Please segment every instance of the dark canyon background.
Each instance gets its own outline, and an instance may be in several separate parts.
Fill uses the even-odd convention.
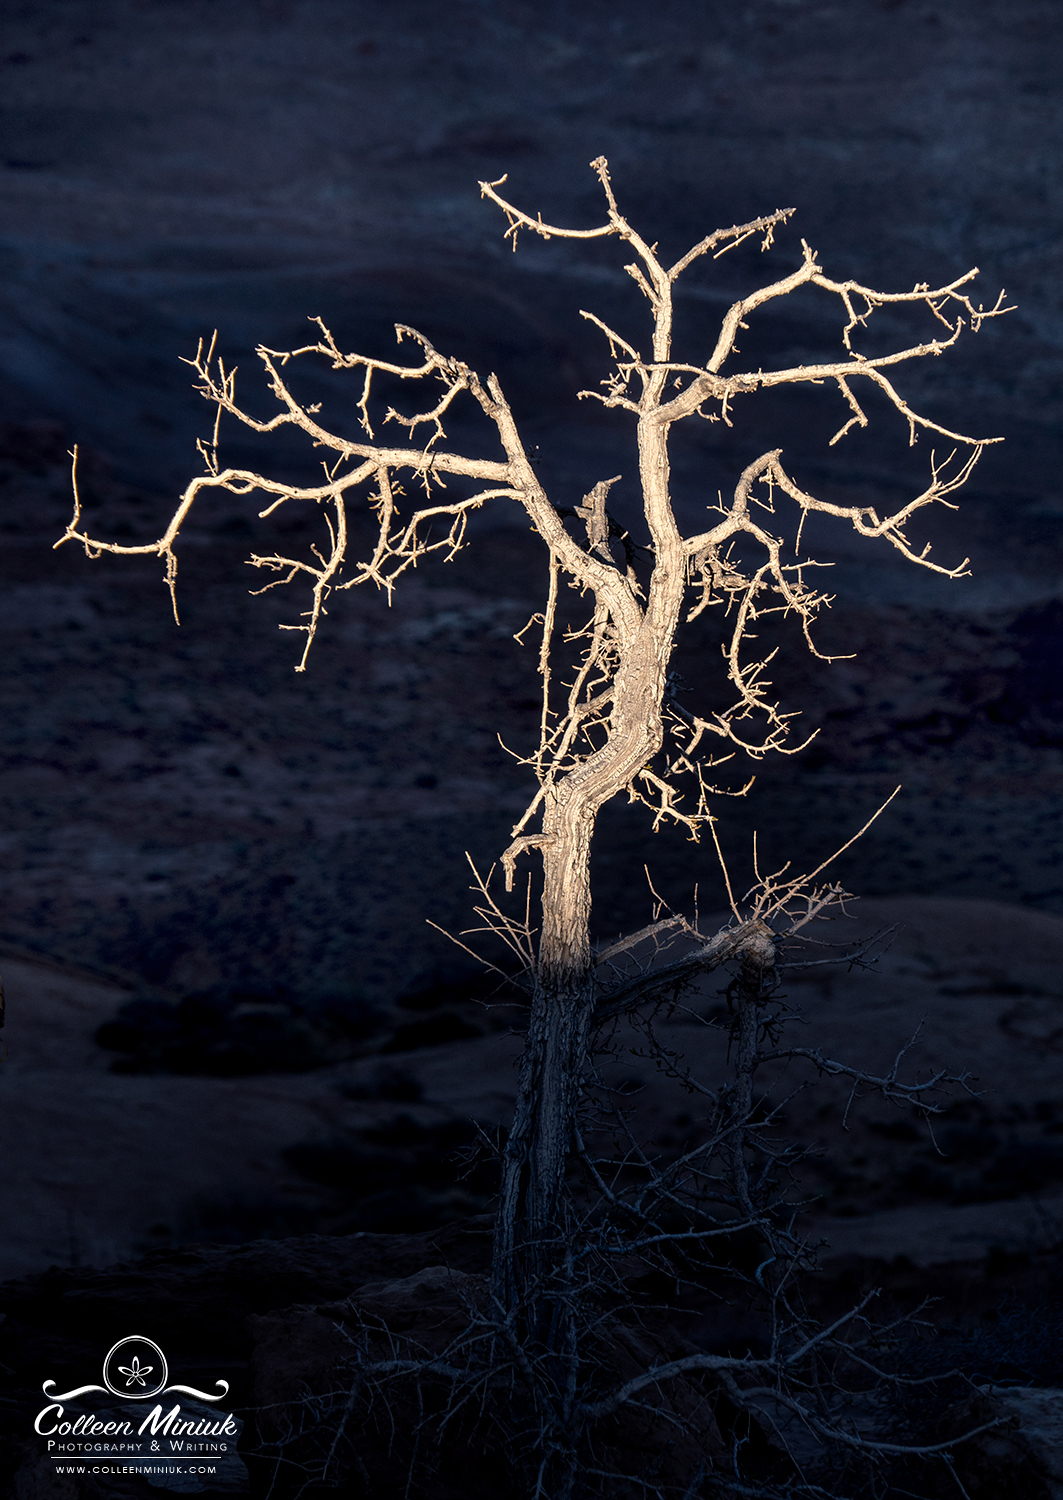
[[[879,981],[809,979],[799,990],[815,1036],[879,1070],[925,1015],[919,1065],[978,1072],[988,1092],[950,1107],[942,1154],[906,1122],[872,1118],[844,1133],[828,1089],[790,1114],[795,1139],[829,1146],[813,1186],[833,1268],[819,1295],[844,1306],[873,1275],[907,1308],[931,1292],[960,1329],[945,1362],[1063,1387],[1059,1277],[1063,1167],[1062,586],[1061,8],[1056,0],[569,0],[389,0],[7,0],[0,17],[0,956],[7,992],[7,1060],[0,1071],[1,1231],[0,1292],[0,1474],[21,1464],[19,1500],[53,1493],[24,1431],[43,1378],[83,1382],[132,1318],[204,1381],[225,1369],[248,1405],[249,1314],[346,1296],[358,1284],[448,1264],[481,1269],[489,1248],[490,1173],[457,1174],[474,1127],[504,1123],[513,1091],[513,1012],[487,1013],[476,969],[436,931],[473,925],[466,854],[490,868],[530,796],[530,776],[499,743],[526,753],[538,729],[537,645],[512,636],[543,603],[546,557],[518,513],[487,508],[462,555],[406,574],[392,603],[363,589],[334,597],[305,674],[296,676],[298,588],[251,597],[250,552],[310,548],[318,519],[219,494],[199,503],[180,548],[180,628],[173,623],[159,562],[53,550],[70,514],[69,447],[78,444],[88,524],[119,542],[151,541],[192,475],[212,418],[183,362],[213,330],[249,404],[268,409],[253,348],[299,346],[321,315],[343,348],[390,357],[397,320],[500,379],[559,505],[618,472],[617,505],[630,515],[637,474],[629,416],[575,398],[607,374],[607,349],[583,307],[637,339],[647,320],[614,242],[509,242],[476,182],[503,176],[515,202],[562,225],[601,223],[602,199],[588,161],[606,154],[622,209],[673,258],[712,229],[792,204],[798,214],[765,256],[752,244],[689,273],[678,297],[678,350],[701,361],[731,300],[815,247],[828,274],[896,291],[981,269],[975,297],[1016,309],[898,376],[901,392],[942,425],[992,438],[959,503],[912,525],[944,564],[971,557],[970,577],[950,581],[824,523],[810,532],[835,602],[817,637],[836,662],[815,661],[785,631],[770,675],[815,741],[799,756],[723,770],[751,793],[718,802],[720,839],[739,887],[749,879],[754,831],[763,866],[817,864],[901,784],[890,809],[836,868],[875,924],[899,927]],[[675,504],[691,528],[755,455],[777,446],[798,483],[828,498],[893,507],[925,484],[931,451],[884,402],[869,401],[870,428],[827,446],[847,412],[827,388],[740,402],[731,428],[704,423],[675,442]],[[619,804],[603,814],[596,849],[596,937],[644,923],[652,909],[644,874],[677,907],[718,911],[724,898],[713,852]],[[811,292],[753,320],[742,359],[796,361],[838,347],[835,308]],[[320,456],[297,443],[263,443],[223,423],[222,460],[306,478]],[[629,1082],[657,1139],[678,1150],[691,1117],[634,1061]],[[710,612],[683,639],[674,664],[694,693],[717,671],[720,628]],[[306,386],[341,430],[354,431],[356,387],[323,375]],[[935,325],[880,310],[866,348],[934,335]],[[681,1314],[699,1348],[747,1335],[712,1309]],[[1020,1302],[988,1354],[982,1325],[1009,1286]],[[452,446],[486,443],[469,413],[454,412]]]

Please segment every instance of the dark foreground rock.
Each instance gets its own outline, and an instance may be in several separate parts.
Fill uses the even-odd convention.
[[[513,1474],[539,1423],[521,1382],[513,1390],[505,1374],[506,1347],[495,1349],[500,1378],[489,1379],[486,1348],[491,1312],[485,1277],[435,1265],[406,1278],[368,1284],[342,1303],[298,1308],[247,1320],[256,1341],[252,1366],[260,1435],[277,1460],[274,1483],[281,1494],[296,1494],[309,1477],[366,1496],[414,1493],[435,1500],[520,1496],[525,1491]],[[618,1497],[643,1492],[682,1495],[696,1474],[731,1473],[730,1446],[717,1425],[713,1389],[696,1376],[676,1379],[653,1393],[653,1400],[599,1423],[593,1470],[583,1476],[584,1493]],[[699,1352],[662,1321],[651,1329],[606,1318],[597,1329],[596,1351],[611,1386],[637,1376],[650,1366]],[[393,1365],[406,1361],[428,1366],[419,1376],[397,1372]],[[470,1368],[475,1377],[456,1381],[438,1367]]]
[[[956,1432],[983,1423],[999,1423],[958,1448],[955,1459],[955,1472],[970,1500],[1059,1500],[1063,1493],[1063,1390],[998,1387],[985,1385],[949,1413],[948,1420]]]

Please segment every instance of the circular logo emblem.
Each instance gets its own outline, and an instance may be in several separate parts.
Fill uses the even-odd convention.
[[[116,1343],[106,1356],[103,1367],[103,1382],[110,1392],[125,1399],[141,1400],[154,1396],[164,1389],[168,1380],[168,1370],[165,1358],[159,1346],[149,1339],[139,1336],[129,1336]]]

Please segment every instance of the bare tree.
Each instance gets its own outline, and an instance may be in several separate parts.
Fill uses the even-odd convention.
[[[597,814],[619,792],[647,805],[656,821],[713,831],[713,768],[737,753],[756,760],[771,752],[793,753],[792,720],[772,695],[754,627],[768,616],[793,617],[814,653],[810,627],[830,598],[813,584],[815,560],[800,552],[803,519],[817,513],[835,518],[869,540],[881,539],[915,565],[955,578],[967,565],[941,566],[908,533],[914,517],[953,495],[968,478],[988,440],[951,431],[913,409],[893,383],[895,367],[946,351],[968,329],[1004,312],[1003,295],[988,309],[970,299],[974,270],[944,285],[889,293],[827,276],[807,243],[794,270],[731,305],[708,360],[692,364],[673,355],[673,295],[677,280],[703,257],[717,258],[755,236],[766,250],[792,208],[712,233],[668,267],[617,207],[604,157],[592,163],[606,201],[605,222],[588,230],[557,227],[522,212],[485,181],[480,191],[504,212],[514,247],[522,229],[547,239],[620,239],[633,259],[624,267],[650,306],[649,337],[624,336],[587,311],[608,342],[613,367],[599,390],[579,393],[632,416],[646,540],[638,543],[609,508],[611,477],[580,499],[547,495],[498,379],[436,350],[420,332],[397,324],[397,338],[419,346],[409,365],[345,352],[319,318],[316,340],[291,351],[257,349],[278,409],[262,420],[243,407],[214,339],[192,359],[201,395],[217,409],[213,437],[199,444],[206,471],[191,481],[162,536],[148,545],[123,545],[94,538],[84,527],[78,501],[63,539],[81,541],[88,554],[159,554],[176,610],[176,542],[197,497],[210,488],[269,498],[260,516],[299,501],[323,507],[328,535],[309,557],[253,554],[252,565],[276,576],[261,591],[302,579],[312,592],[304,623],[280,627],[304,633],[301,672],[332,593],[369,583],[390,593],[403,573],[434,553],[449,559],[465,544],[468,517],[491,501],[521,506],[548,550],[548,587],[545,608],[524,628],[541,627],[542,704],[539,743],[525,760],[538,785],[500,860],[511,889],[518,860],[534,851],[542,861],[541,921],[535,925],[508,917],[483,879],[479,909],[487,925],[517,949],[532,981],[531,1008],[515,1113],[504,1147],[493,1288],[497,1308],[529,1308],[529,1288],[547,1288],[525,1319],[530,1338],[549,1354],[565,1343],[557,1278],[567,1243],[566,1172],[583,1151],[579,1122],[595,1028],[729,961],[738,965],[739,1081],[720,1093],[714,1151],[732,1143],[732,1196],[741,1190],[746,1133],[751,1128],[758,1010],[771,998],[778,942],[842,899],[841,888],[808,878],[762,880],[744,907],[732,896],[733,922],[710,936],[670,913],[631,938],[596,953],[591,942],[590,855]],[[684,535],[673,504],[669,452],[674,427],[689,420],[729,423],[734,399],[776,386],[831,386],[842,399],[845,418],[831,442],[868,423],[860,393],[871,385],[900,413],[912,444],[923,434],[945,441],[947,458],[931,451],[925,486],[893,513],[812,495],[788,472],[776,447],[751,459],[704,529]],[[838,300],[841,348],[835,361],[736,371],[736,338],[754,313],[806,286]],[[220,464],[219,426],[223,413],[263,435],[294,426],[328,455],[321,483],[301,485]],[[730,702],[699,714],[680,706],[668,670],[679,627],[710,609],[718,611]],[[315,359],[361,374],[360,433],[335,430],[294,394],[285,372],[294,360]],[[855,346],[877,308],[903,305],[928,313],[937,335],[870,358]],[[406,430],[410,440],[391,447],[377,437],[373,413],[374,382],[436,382],[440,398],[409,416],[389,405],[384,420]],[[487,461],[447,450],[443,422],[458,398],[470,398],[497,434],[499,457]],[[376,516],[375,540],[365,556],[351,556],[347,506],[360,498]],[[587,600],[584,623],[562,630],[558,592],[563,580]],[[685,940],[679,956],[623,968],[623,963],[669,936]],[[728,1222],[763,1223],[765,1210],[747,1191]],[[788,504],[800,521],[790,542],[772,516]],[[457,499],[446,492],[450,479],[470,481]],[[403,476],[423,493],[415,503],[401,489]],[[897,1095],[897,1076],[876,1084]]]

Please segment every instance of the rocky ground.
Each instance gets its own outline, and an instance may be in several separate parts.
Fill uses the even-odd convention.
[[[387,1312],[403,1330],[450,1328],[488,1261],[491,1172],[468,1167],[472,1120],[488,1131],[507,1119],[520,1036],[469,1000],[464,986],[410,995],[366,1037],[345,1040],[347,1058],[285,1073],[276,1058],[246,1062],[216,1051],[162,1072],[129,993],[63,966],[22,959],[5,967],[11,1013],[2,1147],[8,1191],[0,1313],[0,1357],[9,1369],[0,1433],[20,1497],[53,1493],[20,1428],[42,1378],[72,1384],[134,1310],[192,1384],[225,1376],[240,1412],[289,1407],[303,1386],[333,1391],[346,1317]],[[932,1133],[913,1114],[863,1101],[794,1064],[770,1080],[785,1137],[814,1150],[800,1189],[817,1200],[801,1227],[819,1248],[823,1271],[808,1285],[812,1301],[834,1316],[873,1285],[884,1289],[884,1312],[908,1313],[932,1296],[938,1342],[915,1344],[905,1358],[930,1374],[958,1361],[981,1383],[1061,1384],[1057,1259],[1063,1236],[1063,1106],[1058,1086],[1063,1027],[1063,919],[998,903],[911,897],[867,900],[828,937],[846,944],[875,932],[887,935],[875,971],[797,971],[786,990],[805,1018],[796,1040],[881,1075],[914,1035],[904,1077],[945,1069],[970,1075],[946,1094]],[[690,1096],[639,1054],[634,1032],[609,1066],[639,1134],[668,1155],[692,1146],[700,1128]],[[658,1333],[657,1355],[737,1347],[762,1337],[760,1312],[687,1289]],[[721,1000],[709,985],[659,1025],[659,1042],[709,1078],[720,1072],[725,1035],[711,1025]],[[1001,1449],[967,1451],[961,1469],[969,1482],[997,1483],[1018,1464],[1031,1500],[1059,1445],[1028,1451],[1010,1437]],[[245,1436],[254,1485],[267,1485],[281,1419],[261,1419]],[[927,1411],[946,1437],[960,1396],[947,1382]],[[318,1463],[317,1437],[292,1452],[301,1464]],[[380,1494],[400,1480],[383,1464]],[[431,1046],[430,1024],[452,1038]],[[260,1020],[267,1005],[243,1003]],[[228,1041],[242,1034],[230,1016]]]
[[[149,1249],[289,1233],[422,1230],[487,1209],[491,1175],[459,1170],[476,1122],[489,1130],[504,1123],[513,1096],[520,1013],[434,993],[410,996],[367,1037],[345,1040],[345,1057],[299,1059],[285,1030],[273,1055],[199,1052],[170,1065],[140,1048],[148,1032],[127,993],[64,969],[22,961],[4,966],[9,1008],[3,1152],[10,1191],[0,1275],[17,1277],[48,1265],[102,1265]],[[834,1259],[863,1254],[927,1265],[1054,1244],[1063,1203],[1063,1101],[1058,1084],[1063,1033],[1063,918],[993,903],[923,898],[866,900],[831,942],[879,931],[890,934],[874,974],[840,968],[797,971],[785,989],[804,1017],[796,1041],[881,1076],[913,1036],[906,1077],[967,1073],[970,1086],[947,1091],[932,1135],[916,1116],[869,1101],[846,1112],[848,1090],[796,1065],[771,1080],[775,1098],[786,1101],[779,1130],[816,1153],[803,1188],[817,1203],[806,1227]],[[697,1138],[698,1114],[687,1094],[637,1054],[646,1049],[635,1032],[619,1044],[615,1083],[634,1103],[637,1132],[667,1152]],[[658,1035],[700,1076],[715,1077],[723,1064],[725,1034],[709,1025],[721,1002],[711,986],[662,1023]],[[276,1025],[282,1007],[246,1002],[216,1035],[239,1039],[249,1025]],[[125,1014],[125,1032],[114,1036],[114,1017]]]

